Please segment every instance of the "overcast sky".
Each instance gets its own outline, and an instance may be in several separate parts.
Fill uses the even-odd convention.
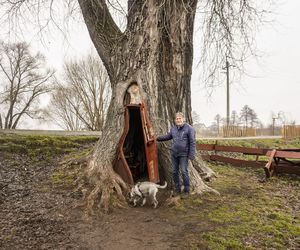
[[[284,112],[288,121],[296,120],[297,124],[300,124],[300,38],[300,17],[299,13],[300,7],[300,0],[286,0],[278,7],[273,26],[263,27],[261,31],[257,36],[257,47],[263,52],[263,57],[259,59],[259,62],[253,60],[246,64],[246,72],[253,77],[244,76],[240,82],[233,82],[230,87],[230,110],[236,110],[239,114],[241,109],[246,104],[256,111],[258,117],[264,124],[271,123],[272,113]],[[226,101],[225,74],[224,77],[224,85],[217,88],[211,98],[207,98],[207,94],[199,77],[199,69],[194,67],[192,86],[192,104],[193,110],[199,113],[201,121],[208,125],[213,121],[216,114],[220,114],[222,117],[226,117]],[[197,52],[195,52],[195,59],[197,60]]]
[[[288,121],[296,120],[297,124],[300,124],[300,106],[299,102],[300,94],[300,69],[299,65],[300,57],[300,17],[298,13],[300,9],[300,0],[285,0],[277,10],[276,20],[272,26],[264,27],[257,36],[257,46],[263,53],[263,57],[260,58],[258,62],[254,59],[246,64],[246,70],[249,76],[243,76],[241,81],[232,83],[230,87],[230,111],[235,110],[239,113],[241,109],[244,105],[248,105],[257,112],[258,117],[264,124],[271,123],[272,113],[284,112]],[[56,31],[41,44],[38,36],[33,36],[28,40],[35,49],[40,51],[46,55],[49,65],[59,70],[66,58],[76,57],[80,58],[94,48],[84,25],[75,24],[72,28],[68,27],[69,36],[68,40],[58,39],[61,35],[59,31]],[[199,75],[200,68],[195,67],[192,76],[192,107],[200,116],[200,122],[210,125],[214,120],[215,115],[219,113],[222,117],[226,117],[226,100],[225,77],[224,78],[224,85],[216,88],[213,94],[209,99],[207,96],[207,92],[204,88],[204,84]],[[199,59],[200,53],[196,42],[198,38],[196,33],[194,42],[195,46],[194,55],[195,65]],[[30,123],[25,127],[37,126]],[[40,128],[45,128],[45,126],[40,126]],[[49,128],[56,128],[52,126]]]

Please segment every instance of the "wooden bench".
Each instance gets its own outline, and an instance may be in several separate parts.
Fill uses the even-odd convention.
[[[300,149],[273,149],[273,150],[262,148],[255,148],[232,146],[228,146],[213,144],[198,144],[196,149],[203,151],[212,151],[216,154],[211,154],[201,155],[204,160],[209,160],[222,162],[237,166],[248,166],[252,167],[263,168],[265,172],[266,178],[270,178],[274,173],[287,173],[300,175],[300,161],[295,161],[295,159],[300,159]],[[256,155],[256,160],[246,160],[238,159],[217,154],[217,152],[224,152],[241,153],[247,155]],[[264,161],[258,161],[259,156],[265,156],[269,157],[268,162]]]
[[[290,173],[300,175],[300,162],[298,161],[293,160],[296,159],[300,159],[300,149],[278,149],[280,150],[272,149],[274,150],[270,150],[265,154],[269,157],[269,161],[267,163],[264,167],[266,178],[270,178],[275,172],[278,173]]]

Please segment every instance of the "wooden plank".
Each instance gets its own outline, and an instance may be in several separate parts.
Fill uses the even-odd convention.
[[[275,172],[278,173],[282,173],[295,174],[300,176],[300,167],[298,166],[294,166],[286,165],[284,166],[280,165],[278,166],[274,166],[275,168]]]
[[[218,155],[210,155],[210,160],[217,161],[225,163],[228,163],[237,166],[245,167],[243,166],[251,167],[262,168],[265,164],[265,163],[254,161],[249,161],[245,160],[237,159],[232,158]]]
[[[288,151],[291,152],[289,151],[296,152],[300,152],[300,148],[293,148],[291,149],[277,149],[280,151]]]
[[[275,156],[275,157],[288,158],[296,159],[300,159],[300,154],[299,149],[288,149],[286,150],[277,150]],[[272,154],[272,150],[268,150],[270,151],[267,151],[266,156],[270,156]]]
[[[300,159],[300,149],[291,149],[277,150],[275,149],[271,150],[260,148],[252,148],[231,146],[227,146],[211,144],[198,144],[197,147],[198,150],[208,151],[233,152],[254,155],[256,155],[256,161],[250,161],[232,158],[213,154],[214,155],[203,155],[201,156],[203,160],[208,160],[217,161],[230,164],[237,166],[247,166],[260,168],[263,167],[265,171],[266,178],[269,178],[274,172],[283,173],[287,173],[300,175],[300,167],[296,164],[300,164],[299,162],[287,160],[284,158],[295,159]],[[266,162],[257,161],[259,155],[264,155],[269,156],[269,160],[266,164]]]
[[[300,152],[283,151],[278,150],[277,149],[275,156],[276,157],[289,158],[296,159],[300,159]]]
[[[253,148],[243,147],[231,146],[215,145],[215,151],[231,152],[235,152],[247,154],[256,155],[265,155],[267,151],[267,149],[259,148]]]
[[[274,157],[276,153],[276,149],[273,149],[270,154],[269,160],[267,164],[266,164],[264,168],[266,176],[266,178],[270,178],[272,174],[273,165],[272,163],[274,159]]]
[[[215,146],[215,144],[197,144],[197,150],[209,151],[213,151]]]
[[[283,132],[284,138],[291,138],[296,137],[300,135],[300,126],[298,125],[284,125],[283,128]]]

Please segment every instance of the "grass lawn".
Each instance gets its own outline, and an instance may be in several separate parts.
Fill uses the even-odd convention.
[[[208,185],[219,191],[221,195],[204,194],[203,196],[194,196],[184,201],[179,208],[174,208],[173,215],[178,217],[178,212],[181,219],[194,225],[193,233],[186,234],[185,237],[191,249],[201,249],[205,248],[212,249],[300,249],[300,177],[289,175],[284,175],[273,177],[267,182],[259,181],[264,177],[264,173],[262,169],[256,169],[240,167],[235,167],[214,162],[207,164],[217,173],[218,178]],[[237,141],[227,140],[218,141],[218,144],[251,147],[280,148],[300,148],[300,138],[288,142],[280,139],[270,140],[253,140]],[[211,141],[206,141],[202,143],[215,143]]]
[[[266,182],[259,181],[264,177],[264,170],[241,167],[235,167],[218,163],[207,163],[215,171],[218,177],[208,185],[220,192],[220,196],[214,194],[192,195],[187,199],[180,200],[179,206],[171,207],[163,207],[158,209],[156,215],[172,225],[180,224],[181,231],[176,235],[171,235],[172,241],[188,249],[300,249],[300,178],[292,175],[283,175],[272,177]],[[64,162],[90,153],[93,145],[97,141],[97,137],[77,136],[32,136],[6,135],[0,134],[0,154],[8,153],[13,160],[16,155],[27,155],[30,159],[30,167],[44,160],[45,164],[54,157],[64,155]],[[300,148],[300,138],[288,141],[279,139],[257,140],[221,140],[217,144],[252,147],[275,148]],[[57,186],[67,186],[72,187],[73,181],[82,170],[73,168],[71,172],[57,168],[51,176],[51,182]],[[214,141],[200,141],[204,143],[214,143]]]

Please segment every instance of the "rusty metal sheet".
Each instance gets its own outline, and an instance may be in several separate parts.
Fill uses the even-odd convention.
[[[142,122],[144,137],[145,150],[147,162],[149,181],[156,183],[160,182],[158,167],[157,145],[154,134],[152,125],[149,118],[146,104],[142,102],[141,106],[141,110],[140,108]]]
[[[134,184],[134,180],[125,156],[123,150],[124,143],[127,135],[129,131],[129,121],[130,117],[129,112],[129,108],[135,108],[140,110],[142,128],[143,130],[143,134],[145,150],[147,165],[148,175],[149,181],[157,183],[160,181],[159,176],[158,165],[157,146],[151,123],[148,116],[147,109],[144,103],[140,104],[142,105],[136,104],[130,104],[126,106],[124,131],[121,137],[117,150],[117,157],[114,163],[114,169],[122,178],[126,182],[130,184]]]
[[[126,161],[125,162],[125,157],[123,157],[119,155],[118,159],[116,160],[114,164],[114,168],[115,172],[119,174],[124,181],[129,184],[134,184],[134,181],[130,170]]]
[[[125,111],[125,113],[124,130],[119,143],[117,150],[117,157],[115,160],[114,164],[113,164],[115,172],[118,173],[125,182],[130,184],[134,184],[133,178],[129,167],[126,161],[123,150],[124,143],[129,130],[129,112],[127,108]]]

